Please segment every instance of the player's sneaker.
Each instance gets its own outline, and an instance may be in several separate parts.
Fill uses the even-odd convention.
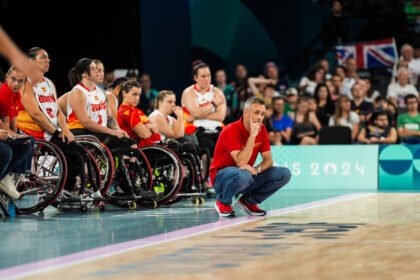
[[[8,195],[12,200],[16,200],[20,198],[20,194],[16,189],[13,178],[13,175],[9,174],[8,173],[0,182],[0,189]]]

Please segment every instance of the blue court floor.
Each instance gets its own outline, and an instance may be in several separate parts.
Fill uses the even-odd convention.
[[[96,209],[83,213],[76,210],[68,211],[59,211],[51,207],[47,208],[43,213],[20,216],[10,219],[0,219],[0,234],[2,238],[0,249],[0,270],[16,266],[58,257],[87,250],[171,232],[186,228],[215,222],[221,220],[214,208],[214,199],[207,199],[203,206],[193,206],[188,199],[177,204],[156,209],[145,209],[129,210],[108,206],[104,213]],[[334,197],[350,193],[350,191],[303,191],[281,190],[261,205],[267,210],[273,210]],[[238,208],[236,212],[237,217],[245,216]]]

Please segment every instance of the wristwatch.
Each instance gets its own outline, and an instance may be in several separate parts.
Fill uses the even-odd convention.
[[[256,175],[257,175],[261,172],[261,168],[260,165],[257,165],[256,168]]]

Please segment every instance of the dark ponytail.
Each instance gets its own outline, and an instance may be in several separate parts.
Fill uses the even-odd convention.
[[[92,59],[86,58],[81,58],[69,72],[68,74],[68,78],[71,86],[73,87],[80,83],[82,79],[82,74],[85,73],[90,73],[90,65],[93,61]]]
[[[120,85],[120,90],[118,96],[118,102],[119,106],[122,104],[123,100],[123,92],[129,93],[128,92],[134,87],[136,87],[141,88],[140,84],[137,81],[129,80]]]
[[[38,54],[41,50],[45,50],[39,47],[32,47],[32,48],[28,50],[27,54],[31,59],[35,59]]]

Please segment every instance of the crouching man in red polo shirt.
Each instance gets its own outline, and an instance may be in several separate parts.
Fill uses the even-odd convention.
[[[234,211],[231,205],[233,197],[242,194],[239,200],[236,201],[236,205],[241,209],[250,215],[263,216],[267,212],[259,208],[258,204],[265,200],[279,189],[289,182],[291,175],[289,169],[282,167],[275,167],[273,164],[268,135],[265,127],[262,123],[265,112],[265,108],[264,101],[256,97],[252,97],[246,101],[244,108],[243,117],[239,120],[230,124],[223,129],[218,139],[215,149],[213,160],[210,169],[210,175],[216,194],[216,202],[215,207],[220,216],[227,217],[234,216]],[[259,165],[253,166],[257,157],[260,152],[263,160]]]

